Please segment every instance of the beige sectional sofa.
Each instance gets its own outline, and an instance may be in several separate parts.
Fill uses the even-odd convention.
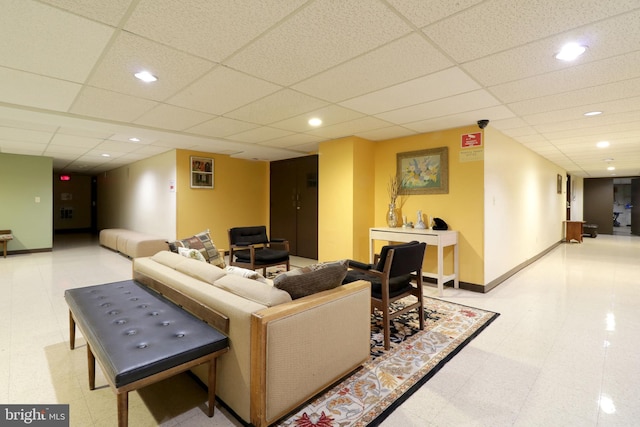
[[[133,278],[175,300],[195,314],[224,330],[230,341],[230,351],[218,359],[216,395],[242,419],[258,427],[266,426],[276,421],[333,383],[357,368],[370,357],[370,286],[368,282],[360,281],[293,300],[288,293],[267,283],[228,273],[218,267],[163,250],[151,257],[135,258],[133,264]],[[193,371],[200,377],[206,380],[206,372],[202,366]]]
[[[118,252],[131,258],[150,256],[160,251],[167,250],[169,246],[166,240],[159,237],[147,234],[124,229],[115,228],[111,229],[104,229],[100,231],[99,238],[99,243],[103,246]]]

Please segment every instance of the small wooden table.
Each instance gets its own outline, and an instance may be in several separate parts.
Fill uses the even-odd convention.
[[[0,230],[0,243],[2,243],[3,247],[3,254],[5,259],[7,255],[7,245],[8,241],[13,239],[13,235],[11,234],[11,230]]]
[[[582,243],[583,239],[583,228],[585,221],[564,221],[565,225],[565,241],[569,244],[572,240],[576,240],[578,243]]]

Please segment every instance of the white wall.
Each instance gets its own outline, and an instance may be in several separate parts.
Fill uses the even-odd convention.
[[[154,235],[175,241],[176,229],[176,152],[173,150],[168,152],[115,169],[98,176],[98,229],[111,228],[124,228]],[[172,182],[174,190],[169,189]]]
[[[571,176],[572,187],[571,198],[571,221],[584,221],[584,211],[583,207],[584,203],[584,178]]]
[[[485,216],[484,235],[485,285],[537,255],[563,239],[563,222],[566,216],[566,175],[564,170],[498,131],[488,126],[485,130],[485,184]],[[557,193],[557,174],[562,176],[562,194]]]

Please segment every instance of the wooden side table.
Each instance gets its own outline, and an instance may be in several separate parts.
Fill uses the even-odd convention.
[[[582,243],[583,239],[583,228],[585,221],[564,221],[565,225],[565,241],[569,244],[572,240],[576,240],[578,243]]]
[[[7,252],[7,245],[8,241],[13,239],[13,237],[11,233],[11,230],[0,230],[0,242],[3,246],[3,252],[4,258],[6,258]]]

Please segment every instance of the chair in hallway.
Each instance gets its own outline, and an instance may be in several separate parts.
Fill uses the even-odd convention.
[[[266,230],[266,226],[253,226],[249,227],[236,227],[228,230],[230,248],[229,261],[230,265],[255,270],[259,268],[263,269],[263,275],[266,275],[266,268],[270,266],[285,265],[288,272],[290,269],[289,246],[289,241],[283,239],[269,239]]]
[[[422,265],[427,243],[414,242],[395,245],[388,245],[383,247],[376,264],[366,264],[352,260],[348,261],[350,269],[343,283],[359,280],[369,281],[372,285],[371,292],[372,313],[374,309],[381,310],[383,317],[384,347],[387,351],[390,347],[390,324],[391,320],[413,309],[419,309],[419,329],[424,330],[424,305],[422,283]],[[394,308],[392,303],[408,296],[416,297],[416,302],[408,302],[403,308]]]

